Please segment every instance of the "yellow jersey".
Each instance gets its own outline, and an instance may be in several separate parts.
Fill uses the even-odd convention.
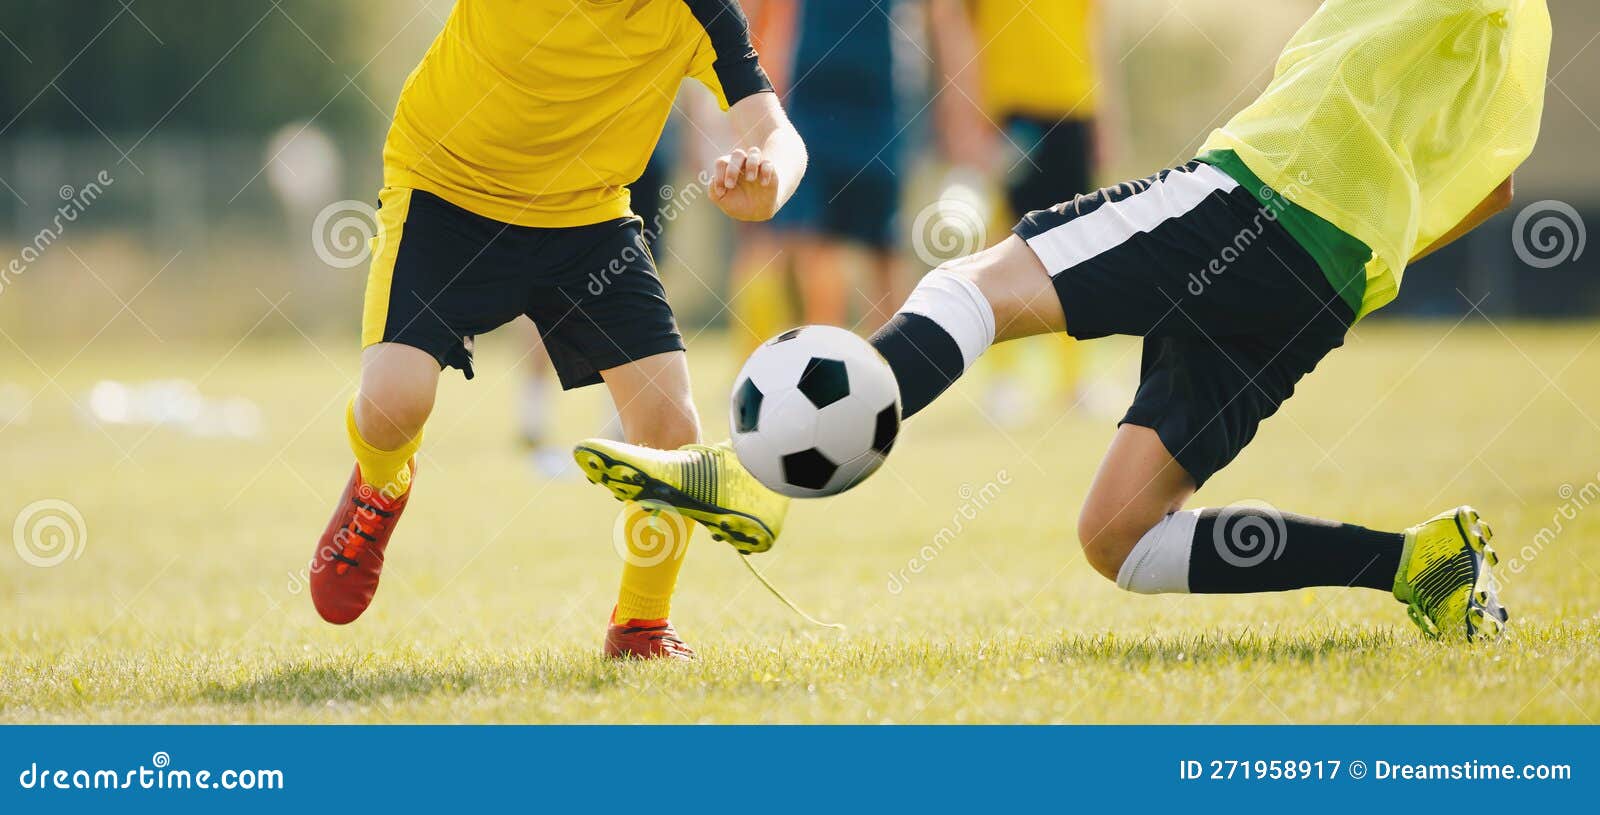
[[[1095,66],[1095,0],[969,0],[980,55],[984,103],[991,115],[1021,114],[1056,119],[1087,119],[1094,116],[1099,79]]]
[[[1454,229],[1531,154],[1539,134],[1551,41],[1551,24],[1545,0],[1327,0],[1291,40],[1264,95],[1211,135],[1202,152],[1232,150],[1266,185],[1370,247],[1359,317],[1394,299],[1409,260]]]
[[[748,23],[736,0],[458,0],[443,29],[404,86],[384,150],[385,185],[425,190],[472,212],[504,223],[540,227],[571,227],[602,222],[631,214],[627,186],[640,176],[663,129],[682,79],[692,76],[710,88],[723,108],[771,87],[749,42]]]

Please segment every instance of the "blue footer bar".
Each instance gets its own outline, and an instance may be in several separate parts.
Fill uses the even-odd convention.
[[[1322,812],[1369,800],[1389,808],[1447,800],[1479,805],[1571,802],[1587,808],[1597,798],[1600,731],[1592,727],[1384,726],[733,727],[311,726],[14,726],[0,728],[0,812],[127,811],[265,811],[289,805],[328,805],[406,811],[490,800],[527,810],[599,809],[647,803],[653,809],[796,811],[877,808],[1063,809],[1093,804],[1255,807],[1275,804]]]

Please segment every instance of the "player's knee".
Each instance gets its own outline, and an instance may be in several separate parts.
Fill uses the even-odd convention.
[[[989,300],[1005,296],[1003,288],[997,285],[998,277],[991,255],[994,249],[987,249],[973,255],[946,261],[933,270],[929,275],[945,275],[957,277],[970,282]]]
[[[1090,502],[1083,507],[1079,517],[1077,530],[1079,541],[1088,562],[1100,574],[1110,580],[1115,581],[1127,557],[1146,530],[1136,529],[1137,524],[1120,517],[1120,508]]]
[[[356,420],[364,440],[380,449],[397,449],[416,437],[422,430],[433,409],[440,369],[432,356],[418,349],[399,344],[383,343],[369,347],[364,353],[361,380],[356,406]]]
[[[971,282],[986,302],[993,315],[997,341],[1065,330],[1065,322],[1050,277],[1037,257],[1022,240],[1014,236],[974,255],[948,262],[936,270]]]
[[[397,449],[421,433],[431,413],[434,403],[434,392],[385,386],[382,382],[371,384],[364,382],[357,400],[357,421],[365,441],[381,449]]]

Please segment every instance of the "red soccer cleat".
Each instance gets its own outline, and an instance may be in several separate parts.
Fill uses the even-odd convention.
[[[664,619],[650,620],[631,619],[622,623],[612,622],[608,629],[603,650],[607,657],[618,659],[663,659],[677,661],[693,661],[697,655],[684,641],[679,638],[670,622]]]
[[[406,505],[410,491],[391,499],[361,480],[359,466],[353,472],[328,526],[322,535],[310,566],[310,590],[315,607],[324,620],[336,624],[347,624],[358,618],[372,602],[384,563],[384,553],[395,526]],[[414,476],[415,461],[408,464]]]

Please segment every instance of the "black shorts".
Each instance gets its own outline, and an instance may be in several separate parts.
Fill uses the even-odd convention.
[[[471,379],[474,338],[525,314],[536,324],[564,389],[601,383],[600,371],[660,353],[684,350],[684,344],[636,216],[565,229],[509,225],[470,212],[426,191],[387,187],[382,193],[363,313],[362,347],[381,342],[401,343],[431,353],[442,367],[457,367]]]
[[[1007,140],[1025,153],[1012,165],[1005,180],[1005,190],[1010,212],[1018,214],[1049,208],[1061,200],[1063,195],[1075,195],[1092,190],[1092,159],[1093,121],[1077,119],[1057,120],[1013,113],[1004,118]]]
[[[1277,222],[1276,213],[1222,171],[1197,161],[1146,179],[1095,192],[1024,217],[1014,230],[1035,251],[1051,275],[1065,314],[1068,333],[1081,340],[1116,334],[1145,336],[1141,381],[1134,403],[1121,422],[1152,428],[1198,486],[1235,458],[1256,434],[1258,425],[1292,395],[1296,383],[1342,342],[1355,316],[1302,246]]]

